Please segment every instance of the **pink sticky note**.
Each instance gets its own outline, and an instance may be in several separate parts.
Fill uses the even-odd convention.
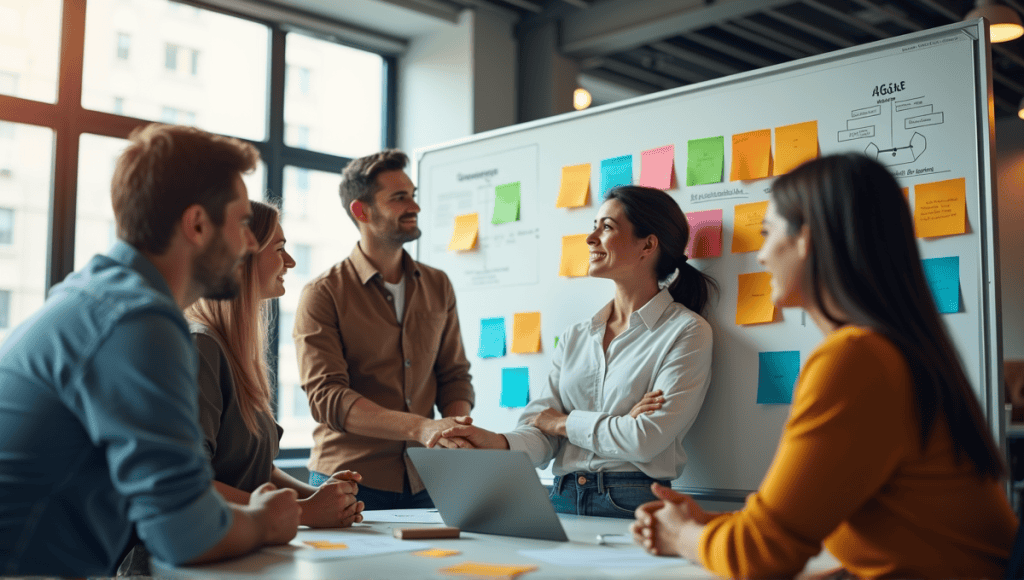
[[[674,145],[668,145],[642,152],[641,172],[639,185],[664,190],[671,188],[674,159]]]
[[[685,251],[686,255],[691,258],[706,258],[717,257],[721,256],[722,242],[723,210],[719,209],[709,210],[685,213],[690,231],[689,241]]]

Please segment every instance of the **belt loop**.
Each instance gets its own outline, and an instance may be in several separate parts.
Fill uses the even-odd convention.
[[[600,494],[605,494],[604,476],[604,472],[597,472],[596,477],[598,492]]]
[[[565,485],[566,477],[565,475],[561,476],[556,476],[556,480],[555,491],[556,494],[561,494]]]

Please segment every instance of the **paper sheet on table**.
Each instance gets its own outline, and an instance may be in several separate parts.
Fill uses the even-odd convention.
[[[370,536],[349,532],[324,532],[315,534],[302,534],[287,545],[264,548],[264,551],[276,554],[289,555],[302,560],[320,560],[343,559],[382,554],[422,550],[430,547],[429,543],[400,540],[384,536]],[[346,548],[328,548],[322,546],[336,546],[342,543]]]
[[[554,549],[520,550],[521,555],[549,564],[567,567],[594,568],[652,568],[666,566],[692,565],[686,560],[682,559],[657,557],[648,554],[639,547],[623,549],[607,548],[583,549]]]
[[[513,578],[521,574],[536,570],[538,566],[532,565],[503,565],[473,562],[464,562],[459,564],[440,569],[438,572],[451,575],[465,575],[477,578]]]
[[[444,523],[440,515],[436,509],[400,509],[396,510],[369,510],[363,512],[364,522],[369,523],[436,523],[440,524]]]

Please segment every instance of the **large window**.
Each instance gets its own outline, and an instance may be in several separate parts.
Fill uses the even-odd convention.
[[[271,362],[277,384],[279,418],[286,431],[283,447],[309,447],[313,424],[301,389],[291,335],[296,304],[303,284],[351,252],[356,230],[342,210],[337,195],[339,171],[350,159],[393,144],[384,140],[393,108],[383,105],[392,91],[384,83],[394,59],[301,35],[293,24],[277,24],[162,0],[65,0],[0,0],[0,340],[42,305],[47,289],[109,247],[118,237],[110,199],[110,184],[115,162],[132,130],[151,121],[187,124],[248,140],[262,153],[258,169],[243,177],[250,197],[282,204],[287,242],[302,263],[286,277],[288,292],[275,307]],[[61,105],[55,105],[59,80]],[[271,53],[287,56],[272,62]]]

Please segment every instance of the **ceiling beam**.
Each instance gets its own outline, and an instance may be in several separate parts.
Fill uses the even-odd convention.
[[[884,6],[879,6],[868,0],[853,0],[859,5],[868,10],[879,12],[885,15],[886,18],[912,31],[919,31],[924,29],[923,26],[899,13],[888,5]]]
[[[822,52],[821,48],[807,43],[781,31],[767,26],[762,25],[750,19],[737,19],[734,23],[740,26],[763,37],[791,47],[804,53],[803,56],[820,54]]]
[[[710,5],[704,0],[647,0],[640,2],[633,0],[607,0],[592,4],[588,10],[567,14],[562,21],[562,40],[561,51],[568,55],[578,57],[613,54],[653,43],[690,31],[699,30],[738,18],[758,13],[767,8],[792,4],[794,0],[762,0],[754,3],[749,0],[719,0]]]
[[[766,10],[765,14],[774,19],[822,40],[843,48],[854,47],[855,43],[847,39],[825,31],[822,27],[813,25],[774,10]]]
[[[668,42],[659,42],[651,44],[650,48],[675,58],[704,68],[722,75],[729,75],[743,72],[742,70],[725,64],[706,56],[697,54],[686,49],[677,46]]]
[[[839,21],[843,22],[850,26],[857,28],[864,32],[872,35],[879,39],[889,38],[891,35],[880,29],[854,16],[845,13],[823,4],[816,0],[803,0],[804,4],[819,12]]]
[[[747,63],[755,67],[762,67],[774,65],[776,63],[760,56],[735,47],[730,44],[720,41],[698,33],[690,33],[682,36],[687,40],[701,45],[712,50],[717,51]]]
[[[787,56],[794,59],[802,58],[809,55],[808,54],[785,44],[777,42],[759,35],[756,37],[751,37],[750,32],[742,27],[731,24],[724,23],[719,25],[720,29],[737,37],[746,39],[751,42],[773,51]]]
[[[649,71],[640,67],[609,58],[599,57],[592,57],[580,62],[581,69],[585,70],[590,74],[597,70],[602,69],[662,89],[674,88],[682,85],[679,81]]]

